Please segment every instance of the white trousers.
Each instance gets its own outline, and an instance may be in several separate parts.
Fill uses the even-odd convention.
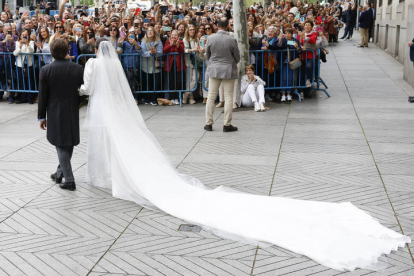
[[[250,107],[254,106],[254,103],[257,102],[261,103],[265,103],[265,101],[264,97],[265,93],[264,86],[260,84],[261,85],[258,85],[257,89],[251,84],[250,84],[247,89],[242,98],[242,105],[246,107]]]

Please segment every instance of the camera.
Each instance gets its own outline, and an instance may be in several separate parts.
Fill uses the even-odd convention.
[[[90,39],[94,38],[94,34],[93,33],[89,33],[89,36],[88,34],[89,39]]]

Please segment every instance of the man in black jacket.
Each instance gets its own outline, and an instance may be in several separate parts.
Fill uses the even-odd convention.
[[[56,172],[50,177],[58,183],[62,189],[75,190],[76,186],[70,161],[72,156],[74,146],[78,145],[80,141],[79,118],[79,104],[78,89],[81,85],[83,81],[83,69],[80,65],[71,62],[65,59],[68,52],[68,44],[62,39],[55,39],[51,46],[51,52],[55,61],[41,68],[40,76],[38,110],[38,119],[40,123],[40,128],[47,131],[47,138],[50,143],[56,147],[59,161],[59,165]],[[62,184],[62,177],[66,179]]]

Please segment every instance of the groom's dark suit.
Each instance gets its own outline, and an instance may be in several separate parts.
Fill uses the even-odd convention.
[[[79,104],[78,89],[81,85],[83,81],[83,68],[78,64],[64,60],[55,60],[54,62],[43,67],[40,73],[38,105],[38,120],[45,120],[47,115],[47,138],[50,143],[56,147],[60,164],[56,174],[59,179],[63,174],[65,178],[65,182],[74,182],[72,170],[70,161],[74,147],[80,143],[79,119]]]

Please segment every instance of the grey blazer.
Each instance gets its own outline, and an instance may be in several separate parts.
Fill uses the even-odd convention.
[[[237,79],[237,64],[240,60],[240,56],[238,47],[236,39],[230,36],[227,32],[223,31],[218,31],[217,33],[208,37],[206,47],[206,55],[208,62],[208,66],[206,76],[211,78],[230,79]]]

